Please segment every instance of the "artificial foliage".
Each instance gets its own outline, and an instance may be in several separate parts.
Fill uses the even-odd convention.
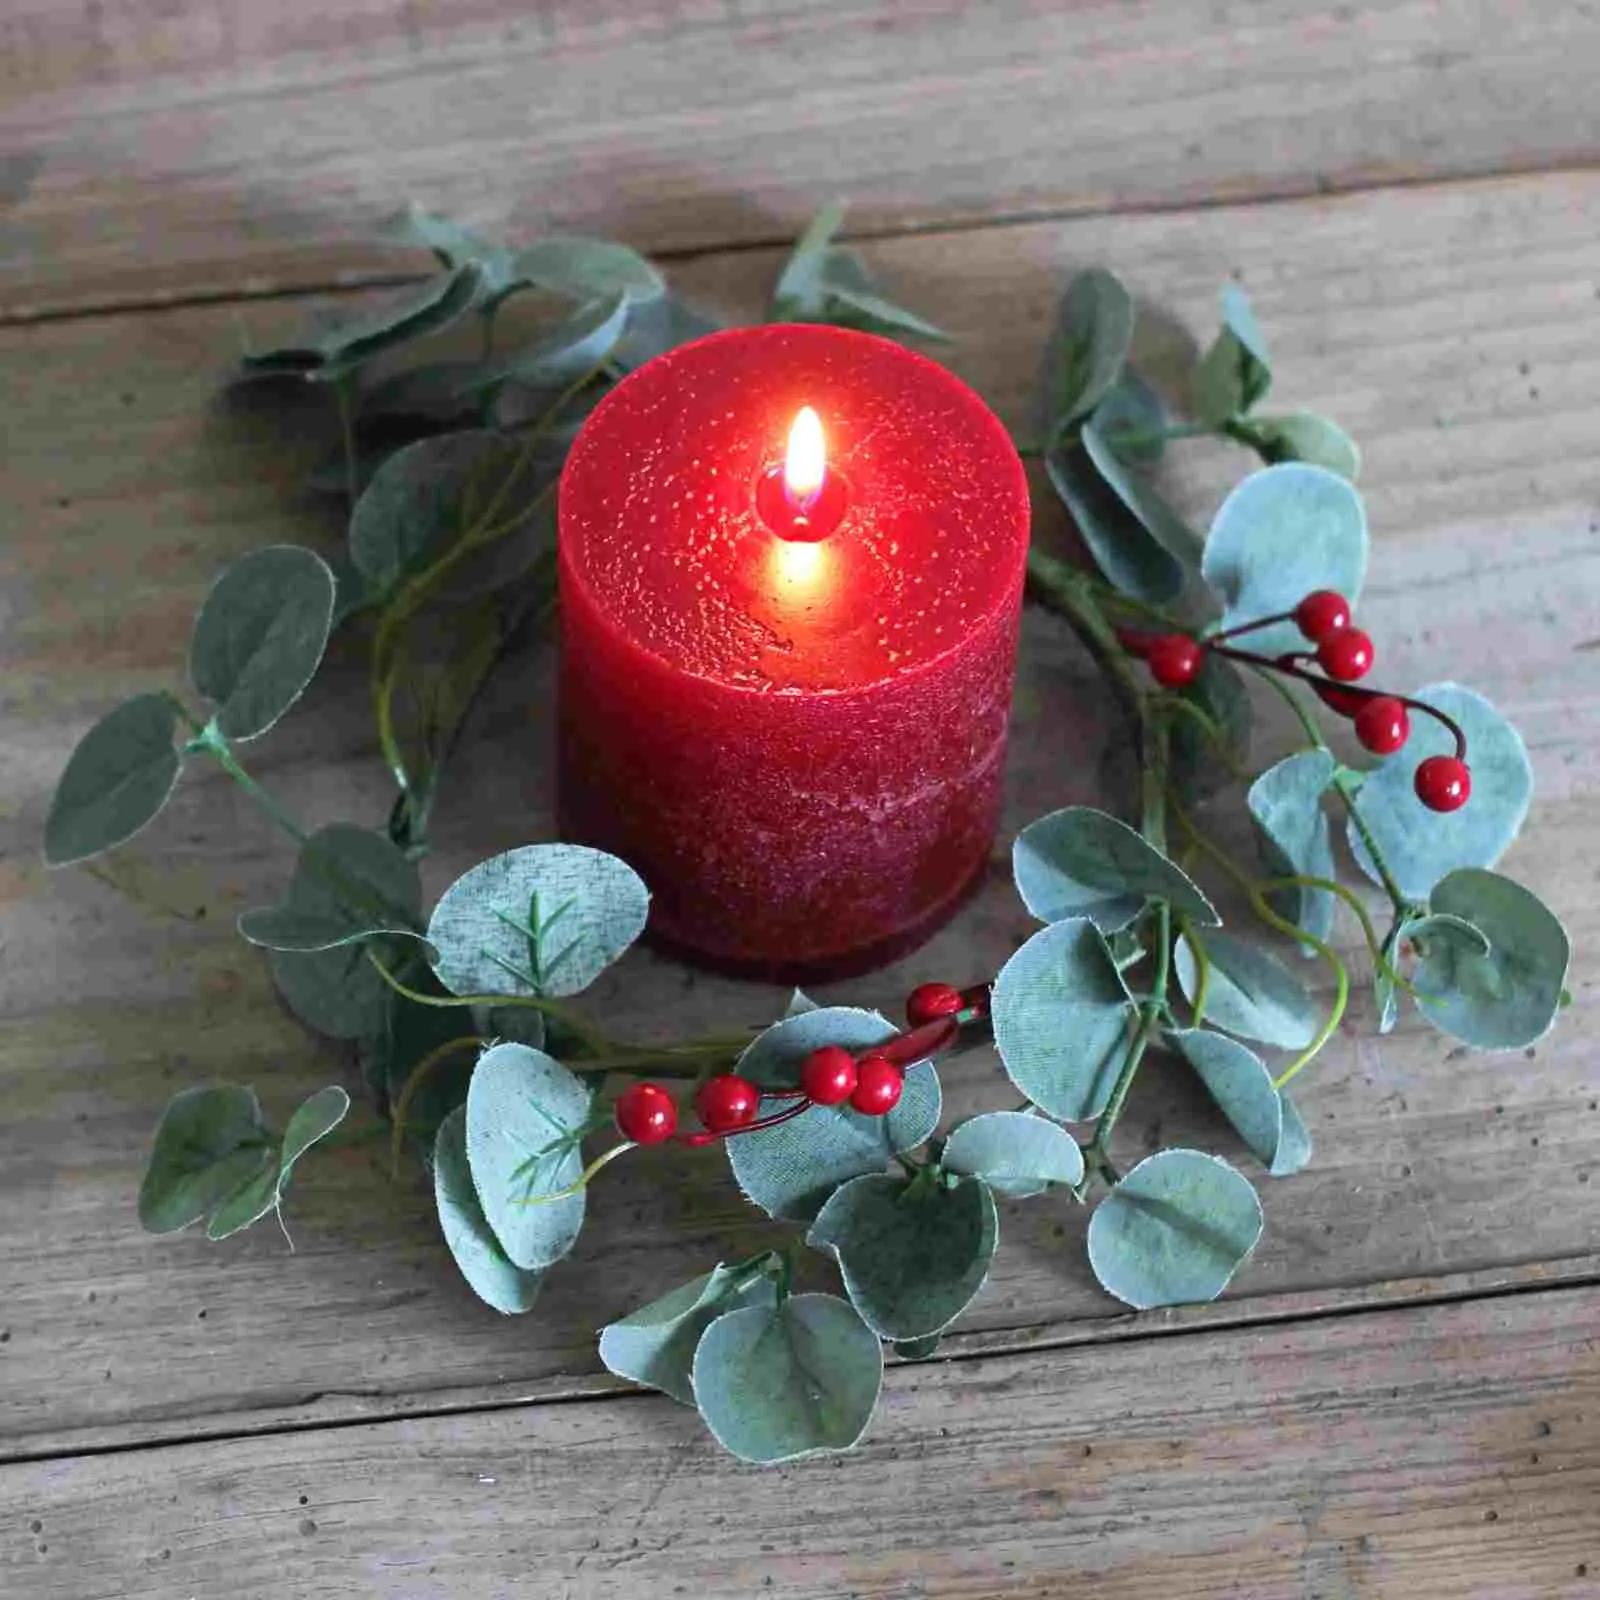
[[[322,484],[350,501],[342,552],[273,545],[225,570],[195,619],[185,692],[139,694],[106,714],[73,751],[47,820],[45,855],[59,866],[111,851],[151,824],[192,762],[219,763],[297,847],[280,903],[244,912],[238,931],[265,952],[286,1004],[315,1031],[353,1042],[395,1152],[431,1174],[443,1241],[473,1292],[500,1313],[536,1315],[540,1283],[575,1248],[610,1162],[670,1141],[687,1163],[725,1156],[747,1200],[793,1228],[793,1247],[709,1268],[600,1332],[599,1356],[611,1370],[696,1407],[723,1446],[752,1463],[849,1448],[870,1424],[889,1344],[900,1359],[926,1358],[981,1292],[1001,1236],[1002,1201],[1089,1207],[1088,1264],[1107,1292],[1140,1309],[1219,1295],[1252,1253],[1263,1227],[1258,1183],[1298,1172],[1313,1149],[1289,1089],[1342,1023],[1351,977],[1328,937],[1341,906],[1367,943],[1383,1030],[1407,1007],[1464,1045],[1510,1051],[1540,1038],[1566,1001],[1567,935],[1533,893],[1492,870],[1527,814],[1532,776],[1521,738],[1484,697],[1448,681],[1404,695],[1370,687],[1377,646],[1354,620],[1370,554],[1356,447],[1335,423],[1307,412],[1271,413],[1272,364],[1263,332],[1236,285],[1177,414],[1128,364],[1137,309],[1115,275],[1091,269],[1068,283],[1045,351],[1029,453],[1068,510],[1093,567],[1033,552],[1029,593],[1072,623],[1126,711],[1139,777],[1124,816],[1076,805],[1037,819],[1014,840],[1015,888],[1039,927],[987,983],[919,986],[902,1024],[879,1011],[793,999],[785,1015],[745,1034],[643,1046],[619,1041],[575,1000],[645,930],[650,890],[626,863],[582,846],[537,842],[481,862],[425,907],[417,869],[444,774],[485,681],[554,610],[552,494],[567,444],[599,396],[646,359],[711,327],[640,255],[609,241],[553,237],[516,250],[414,211],[402,231],[437,257],[439,271],[377,308],[321,322],[293,345],[248,355],[240,381],[325,387],[344,447]],[[157,1130],[138,1213],[158,1233],[202,1221],[219,1240],[281,1207],[293,1166],[345,1116],[344,1089],[321,1089],[273,1133],[249,1088],[219,1084],[179,1092]],[[396,793],[390,816],[305,829],[248,772],[241,747],[269,732],[312,680],[336,627],[366,643],[377,742]],[[1254,1178],[1214,1153],[1165,1148],[1120,1171],[1110,1140],[1140,1066],[1157,1049],[1190,1066],[1250,1154]],[[833,210],[809,227],[776,284],[771,314],[932,341],[940,330],[890,300],[836,235]],[[1156,471],[1169,444],[1218,436],[1259,457],[1199,535],[1162,496]],[[996,1107],[950,1127],[942,1116],[939,1058],[992,1042]],[[1249,766],[1251,680],[1288,703],[1302,741],[1263,772]],[[1258,834],[1259,857],[1242,861],[1217,842],[1212,815],[1240,796]],[[810,1246],[836,1263],[841,1293],[791,1293],[795,1251]],[[549,311],[534,339],[501,348],[497,315],[516,296]],[[428,340],[463,321],[480,329],[475,358],[439,357]],[[1343,720],[1373,759],[1347,765],[1323,734]],[[1331,1001],[1315,999],[1303,976],[1314,960],[1331,976]]]

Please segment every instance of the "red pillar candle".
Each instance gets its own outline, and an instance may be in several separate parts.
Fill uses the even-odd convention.
[[[718,968],[777,978],[840,976],[867,969],[914,946],[951,913],[982,870],[996,827],[1028,533],[1026,476],[1005,429],[973,392],[938,365],[883,339],[830,327],[777,325],[719,333],[665,354],[627,378],[596,408],[574,445],[560,485],[561,674],[559,804],[563,835],[621,855],[652,890],[651,934],[663,945]],[[827,465],[796,461],[785,481],[786,443],[804,407],[820,419]]]

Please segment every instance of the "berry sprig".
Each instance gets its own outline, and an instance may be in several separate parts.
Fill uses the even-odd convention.
[[[1373,754],[1392,755],[1404,747],[1410,737],[1412,711],[1428,715],[1448,729],[1455,742],[1455,755],[1431,755],[1418,764],[1412,784],[1420,802],[1440,814],[1459,810],[1471,796],[1466,733],[1455,720],[1427,703],[1385,690],[1354,686],[1372,670],[1376,650],[1370,635],[1354,625],[1348,600],[1333,590],[1317,590],[1306,596],[1293,610],[1261,617],[1211,635],[1201,637],[1120,627],[1115,634],[1125,650],[1145,662],[1158,686],[1180,690],[1197,679],[1207,652],[1306,683],[1330,709],[1351,721],[1358,741]],[[1315,650],[1267,656],[1239,647],[1229,641],[1284,621],[1294,623]]]

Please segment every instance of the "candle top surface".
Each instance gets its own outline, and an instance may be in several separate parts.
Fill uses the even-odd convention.
[[[614,630],[675,669],[754,692],[847,691],[917,670],[935,662],[1015,598],[1026,557],[1029,511],[1025,473],[1007,432],[975,393],[939,365],[878,337],[820,325],[771,325],[718,333],[666,353],[623,380],[597,407],[572,448],[560,487],[560,540],[565,583],[576,584]],[[829,473],[841,475],[848,494],[842,517],[826,538],[810,544],[781,539],[757,511],[757,484],[784,460],[789,430],[804,405],[821,417]]]

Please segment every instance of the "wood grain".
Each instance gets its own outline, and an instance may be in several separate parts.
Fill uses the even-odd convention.
[[[673,0],[545,0],[363,0],[329,7],[306,0],[214,0],[176,7],[154,0],[9,0],[0,21],[0,313],[11,316],[206,295],[240,295],[411,267],[371,249],[372,231],[410,198],[520,238],[544,229],[597,230],[655,249],[681,250],[789,237],[824,199],[846,196],[860,230],[899,231],[959,220],[1181,205],[1591,162],[1600,150],[1591,84],[1600,26],[1594,7],[1451,0],[1265,0],[1178,7],[1141,0],[976,4],[953,0]]]
[[[1534,1293],[1449,1307],[1317,1321],[1259,1333],[1208,1334],[894,1370],[866,1444],[852,1456],[756,1472],[717,1452],[692,1413],[655,1397],[495,1411],[0,1467],[0,1587],[33,1600],[303,1594],[465,1600],[519,1594],[594,1600],[649,1595],[947,1600],[1088,1593],[1111,1600],[1250,1595],[1255,1600],[1390,1596],[1522,1600],[1591,1595],[1600,1587],[1600,1473],[1592,1422],[1600,1403],[1599,1292]]]
[[[118,870],[132,900],[81,874],[47,877],[35,855],[48,793],[73,739],[101,709],[132,689],[176,682],[189,615],[221,562],[269,539],[334,537],[287,492],[317,451],[304,426],[284,445],[262,415],[211,403],[216,377],[237,344],[232,307],[15,326],[0,335],[11,388],[0,676],[6,1043],[0,1157],[0,1434],[11,1453],[179,1435],[202,1418],[335,1419],[446,1396],[582,1393],[593,1385],[597,1323],[768,1236],[726,1181],[718,1158],[643,1157],[608,1173],[586,1241],[532,1318],[507,1323],[471,1301],[438,1241],[425,1194],[385,1179],[376,1128],[306,1162],[289,1209],[298,1252],[264,1229],[225,1246],[138,1234],[131,1197],[159,1108],[175,1087],[211,1078],[255,1082],[272,1111],[350,1068],[281,1013],[259,960],[230,931],[236,910],[274,896],[290,857],[217,775],[202,773]],[[1378,546],[1365,614],[1396,684],[1459,673],[1500,703],[1527,735],[1540,783],[1534,818],[1508,864],[1567,917],[1581,951],[1597,936],[1595,796],[1600,784],[1600,560],[1591,422],[1600,374],[1600,253],[1590,229],[1600,178],[1550,177],[1195,213],[1029,225],[886,241],[873,256],[896,290],[961,336],[951,359],[1018,424],[1054,293],[1071,265],[1107,260],[1162,312],[1144,343],[1158,373],[1212,320],[1216,282],[1242,276],[1277,347],[1285,402],[1323,406],[1368,445],[1366,489]],[[1460,1277],[1484,1289],[1591,1251],[1600,1126],[1592,977],[1578,968],[1575,1015],[1525,1059],[1461,1054],[1415,1023],[1382,1042],[1354,1015],[1300,1095],[1319,1146],[1310,1172],[1265,1190],[1269,1232],[1227,1315],[1272,1314],[1284,1295],[1385,1295],[1386,1280]],[[547,669],[536,662],[496,695],[458,772],[427,881],[435,893],[467,862],[546,829]],[[1009,823],[1100,793],[1098,767],[1114,740],[1086,662],[1058,625],[1031,618],[1010,781]],[[1080,1216],[1064,1201],[1008,1207],[998,1271],[967,1327],[1001,1341],[1124,1325],[1086,1273]],[[387,802],[364,728],[357,661],[346,649],[304,707],[251,760],[309,821],[382,817]],[[762,1022],[778,1008],[775,991],[704,979],[640,952],[595,997],[629,1035]],[[982,977],[1025,930],[998,853],[992,883],[963,918],[908,963],[837,992],[890,1005],[917,979]],[[1121,1143],[1128,1158],[1159,1141],[1237,1148],[1177,1072],[1159,1069],[1137,1093]],[[758,305],[776,256],[747,250],[686,265],[684,290],[736,312]],[[1173,469],[1174,490],[1202,516],[1243,459],[1201,451]],[[994,1064],[974,1056],[948,1074],[952,1112],[994,1099]],[[288,325],[301,308],[274,304],[249,312],[258,336]]]

